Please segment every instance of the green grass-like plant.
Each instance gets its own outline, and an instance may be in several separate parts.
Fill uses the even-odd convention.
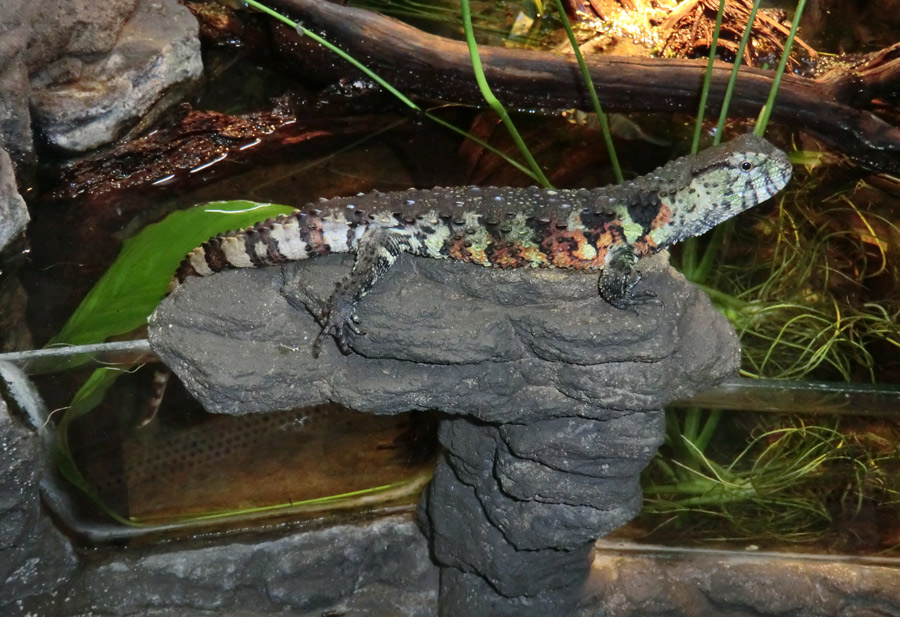
[[[702,86],[697,120],[695,124],[691,149],[691,153],[695,154],[699,151],[700,139],[702,131],[703,118],[705,114],[706,107],[712,74],[712,70],[718,44],[718,39],[723,18],[726,0],[720,0],[710,46],[710,49],[705,77]],[[735,64],[739,64],[741,58],[737,58]],[[748,31],[752,24],[748,24],[746,28]]]
[[[596,89],[568,18],[561,0],[555,0],[557,13],[564,28],[577,62],[595,114],[598,121],[614,174],[617,183],[623,183],[624,179],[612,139],[609,121],[600,104]]]
[[[664,517],[668,526],[696,524],[698,516],[715,526],[703,534],[708,539],[788,541],[792,543],[819,541],[837,524],[834,503],[841,505],[837,516],[850,521],[865,507],[896,502],[900,492],[900,478],[897,474],[900,449],[889,437],[842,427],[839,418],[831,417],[812,425],[795,418],[781,418],[773,429],[759,426],[744,449],[732,457],[727,465],[717,463],[685,437],[681,444],[667,444],[666,448],[681,449],[683,454],[669,458],[657,457],[645,474],[643,486],[646,498],[645,512]]]
[[[460,0],[461,14],[466,40],[469,51],[474,74],[477,84],[486,103],[500,118],[531,170],[534,178],[545,188],[552,188],[552,186],[528,148],[511,118],[505,108],[495,96],[487,83],[474,35],[472,23],[471,10],[469,0]]]
[[[824,212],[811,194],[811,179],[798,173],[786,198],[783,194],[780,205],[789,200],[793,208],[778,207],[774,220],[762,217],[753,239],[742,244],[738,227],[733,221],[717,227],[705,240],[693,239],[681,245],[681,271],[701,286],[736,327],[743,343],[743,376],[804,380],[813,377],[847,380],[878,378],[872,346],[885,343],[900,348],[900,306],[893,302],[857,302],[840,291],[830,291],[836,279],[862,280],[883,274],[890,255],[900,249],[898,227],[889,219],[866,213],[846,199],[843,207]],[[860,500],[873,493],[865,468],[884,467],[891,458],[878,458],[862,438],[850,457],[844,433],[833,418],[811,427],[795,419],[758,418],[760,435],[752,439],[746,449],[736,454],[717,446],[722,434],[722,411],[694,409],[667,412],[667,445],[644,476],[649,512],[670,519],[668,524],[687,524],[683,514],[729,521],[727,535],[733,538],[774,537],[793,541],[820,537],[831,524],[832,511],[825,500],[836,498],[834,491],[823,490],[822,483],[834,482],[833,477],[851,476],[838,498]],[[763,135],[805,2],[800,0],[767,104],[760,113],[754,132]],[[750,34],[750,23],[745,30],[713,141],[717,143],[722,137],[727,110],[744,45]],[[856,216],[869,239],[848,228],[833,228],[828,221]],[[739,255],[730,269],[725,254],[731,246],[756,246],[755,255]],[[880,474],[881,499],[894,499],[900,486]],[[821,156],[801,152],[791,154],[796,165],[821,164]],[[868,262],[866,247],[878,246],[880,259],[875,263]],[[702,111],[695,128],[695,145],[702,121]],[[877,459],[879,464],[861,465],[859,461]],[[846,262],[838,265],[835,255],[847,257]],[[751,24],[760,3],[755,2],[751,16]],[[748,223],[759,212],[741,218]],[[874,231],[888,229],[888,238]],[[724,457],[728,464],[714,462]]]
[[[300,35],[309,38],[327,49],[349,63],[391,94],[411,110],[448,129],[474,142],[502,158],[508,163],[537,182],[545,186],[549,184],[536,162],[529,166],[523,165],[487,143],[420,107],[383,78],[358,60],[323,37],[261,3],[254,0],[244,0],[246,4],[266,14],[296,30]]]
[[[881,369],[874,350],[893,347],[900,353],[900,301],[889,293],[883,298],[871,298],[863,285],[868,281],[894,278],[890,256],[900,253],[900,227],[889,214],[861,206],[845,193],[823,200],[816,180],[799,170],[782,203],[789,202],[792,207],[752,213],[741,228],[723,226],[717,233],[727,234],[718,251],[722,264],[709,275],[706,291],[739,332],[743,349],[743,376],[801,380],[878,381]],[[732,539],[775,538],[792,542],[818,538],[841,525],[833,519],[837,507],[844,518],[851,521],[862,504],[848,509],[848,503],[865,503],[866,507],[895,507],[900,484],[887,470],[898,467],[897,448],[887,449],[876,434],[856,431],[854,421],[824,416],[814,425],[794,418],[757,416],[754,420],[761,437],[752,439],[748,449],[734,454],[724,445],[737,436],[723,429],[723,418],[733,422],[733,415],[695,409],[667,413],[667,446],[645,475],[649,511],[657,519],[668,518],[668,525],[687,525],[689,521],[723,522],[718,535]],[[812,163],[818,159],[805,155],[801,159]],[[846,448],[850,435],[855,447]]]
[[[165,295],[176,269],[189,251],[212,236],[229,230],[242,228],[261,220],[292,211],[288,206],[237,200],[211,203],[170,214],[164,220],[146,227],[134,237],[125,241],[118,257],[89,293],[50,344],[74,346],[102,342],[110,337],[127,334],[146,325],[147,318]],[[128,366],[96,368],[79,389],[64,412],[57,428],[58,466],[61,473],[111,517],[121,523],[128,524],[127,520],[111,510],[96,493],[75,464],[68,441],[69,426],[97,406],[118,378],[134,367]],[[84,355],[74,355],[67,358],[41,361],[39,365],[30,367],[31,372],[56,371],[72,368],[90,361]]]

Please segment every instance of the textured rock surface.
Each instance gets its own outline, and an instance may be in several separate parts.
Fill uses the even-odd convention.
[[[638,512],[642,500],[637,477],[663,440],[662,413],[632,413],[632,422],[626,433],[633,438],[641,435],[643,455],[631,457],[627,470],[624,461],[613,471],[596,467],[592,475],[555,470],[548,465],[512,456],[500,438],[500,429],[492,426],[478,425],[463,419],[447,421],[442,425],[440,438],[447,451],[446,462],[461,483],[475,491],[477,506],[483,508],[491,524],[515,550],[532,552],[543,550],[572,550],[608,533],[629,520]],[[444,545],[452,552],[478,553],[479,540],[465,533],[468,519],[439,523],[431,516],[431,525],[443,527],[439,532],[444,539],[440,547],[436,541],[435,551]],[[457,507],[462,507],[454,497],[455,485],[450,474],[439,474],[429,491],[429,499],[448,499]],[[622,423],[612,427],[594,420],[575,420],[592,425],[606,439],[616,439]],[[554,423],[535,422],[527,426],[530,432],[551,436]],[[509,575],[516,586],[526,584],[521,577]],[[498,572],[497,577],[508,576]]]
[[[57,530],[41,507],[38,486],[47,469],[49,458],[42,450],[41,443],[37,435],[10,416],[5,402],[0,398],[0,614],[8,615],[18,601],[51,592],[74,573],[77,564],[74,553],[67,539]]]
[[[776,617],[871,617],[878,615],[900,615],[900,568],[795,560],[773,556],[734,555],[726,556],[694,555],[681,558],[606,554],[600,552],[594,562],[586,592],[597,597],[606,617],[757,617],[761,615]]]
[[[23,231],[29,219],[27,207],[24,201],[18,192],[13,166],[8,153],[0,147],[0,252],[8,244],[11,239]]]
[[[6,147],[18,169],[28,168],[34,161],[33,124],[53,143],[63,148],[80,150],[94,147],[112,139],[144,112],[174,83],[197,77],[200,69],[199,43],[196,35],[197,25],[189,11],[175,0],[40,0],[4,0],[0,5],[0,146]]]
[[[682,397],[735,372],[738,351],[734,333],[706,300],[696,302],[698,292],[667,266],[664,259],[642,262],[643,285],[657,292],[662,303],[641,308],[640,314],[614,309],[597,296],[597,275],[550,270],[500,271],[463,264],[405,256],[360,304],[359,313],[366,336],[351,338],[358,355],[342,356],[328,339],[318,360],[310,352],[318,328],[309,313],[298,307],[323,301],[352,263],[352,256],[331,256],[287,265],[282,277],[277,269],[233,271],[185,282],[151,317],[149,337],[156,351],[210,411],[234,414],[288,408],[331,401],[362,411],[385,413],[431,408],[497,423],[523,423],[555,417],[607,418],[630,410],[659,409],[671,397]]]
[[[425,541],[406,516],[396,516],[354,525],[342,525],[272,538],[262,537],[158,547],[136,551],[102,552],[86,560],[78,575],[46,596],[22,603],[20,613],[46,617],[79,615],[180,617],[198,615],[252,615],[287,614],[302,616],[333,614],[420,617],[434,615],[437,598],[437,572],[429,561]]]
[[[4,4],[0,7],[0,21],[13,27],[5,32],[0,31],[0,149],[6,150],[11,156],[17,168],[31,169],[35,162],[30,110],[28,102],[30,91],[27,68],[20,59],[21,50],[27,45],[29,34],[28,28],[11,20],[5,21],[17,7]],[[37,3],[30,3],[33,9]]]
[[[173,0],[142,0],[123,25],[112,49],[98,60],[70,55],[58,60],[36,74],[32,79],[33,91],[31,101],[35,120],[46,140],[55,147],[70,152],[82,152],[112,141],[146,113],[170,87],[197,79],[202,71],[197,24],[188,10]]]

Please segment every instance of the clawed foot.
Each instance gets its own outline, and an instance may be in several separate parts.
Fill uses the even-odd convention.
[[[634,291],[641,279],[641,274],[637,271],[632,271],[627,274],[617,274],[612,270],[603,274],[599,282],[599,290],[602,297],[616,309],[629,311],[637,315],[637,307],[650,304],[655,305],[663,304],[656,297],[655,291],[643,290]]]
[[[355,310],[355,301],[342,297],[339,292],[335,292],[329,301],[327,306],[320,314],[317,319],[321,329],[313,344],[313,356],[318,357],[323,340],[328,336],[333,336],[338,348],[343,355],[350,355],[353,351],[347,340],[347,330],[359,335],[365,334],[359,327],[360,322]]]
[[[637,307],[649,305],[654,305],[659,306],[663,304],[656,296],[655,292],[648,290],[644,290],[633,292],[630,290],[620,298],[616,298],[610,302],[615,308],[628,311],[637,314]]]

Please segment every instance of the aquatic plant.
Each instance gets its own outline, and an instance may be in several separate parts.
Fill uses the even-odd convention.
[[[873,349],[879,345],[900,346],[900,305],[896,300],[874,301],[863,300],[860,285],[850,285],[884,275],[888,267],[887,255],[900,249],[898,229],[889,215],[866,212],[845,196],[833,198],[839,205],[822,212],[812,174],[795,174],[794,182],[772,214],[757,213],[756,225],[740,227],[732,222],[718,227],[707,239],[693,239],[681,246],[680,269],[689,279],[702,286],[739,332],[743,346],[743,376],[785,379],[877,379],[877,368]],[[725,444],[742,438],[734,430],[734,415],[694,408],[668,411],[666,444],[645,475],[646,512],[653,513],[656,524],[682,525],[710,517],[729,521],[729,527],[718,532],[735,538],[777,537],[794,541],[818,536],[830,527],[835,512],[829,500],[861,499],[872,494],[873,471],[883,469],[897,452],[875,456],[866,439],[856,438],[854,448],[847,448],[846,428],[835,418],[827,418],[817,425],[792,417],[757,417],[747,446],[735,454]],[[800,0],[774,83],[779,83],[805,2]],[[775,86],[753,132],[761,135],[770,114]],[[891,499],[900,487],[882,474],[875,481]],[[797,152],[793,159],[810,167],[821,164],[823,157]],[[724,109],[714,139],[720,139],[725,117]],[[854,224],[840,227],[834,221],[852,219]],[[748,38],[749,23],[741,43]],[[877,260],[870,258],[874,246]]]

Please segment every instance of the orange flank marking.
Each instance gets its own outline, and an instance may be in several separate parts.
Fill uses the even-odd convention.
[[[449,247],[448,254],[451,259],[465,262],[469,262],[471,258],[468,250],[465,246],[465,241],[462,239],[455,239]]]
[[[672,216],[672,211],[668,204],[662,203],[658,214],[652,222],[651,225],[651,230],[661,228],[671,220]]]
[[[645,236],[634,243],[634,248],[637,255],[641,257],[651,255],[657,252],[656,249],[656,242],[648,236]]]
[[[493,243],[490,259],[491,265],[501,268],[515,268],[528,265],[528,261],[524,258],[522,249],[518,245],[501,242]]]
[[[602,234],[598,235],[595,247],[598,253],[598,257],[602,256],[605,260],[605,256],[609,249],[615,242],[615,237],[609,230],[605,230]]]
[[[582,231],[558,230],[547,237],[541,244],[545,254],[549,255],[552,265],[558,268],[579,269],[593,269],[602,268],[605,263],[606,251],[604,246],[600,251],[590,243]]]

